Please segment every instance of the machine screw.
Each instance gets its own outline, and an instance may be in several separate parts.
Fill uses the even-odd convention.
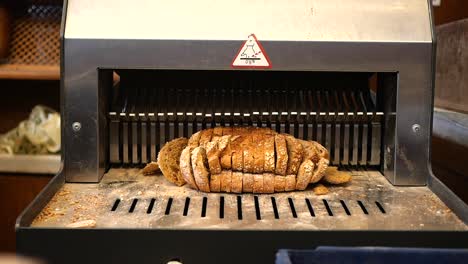
[[[412,127],[413,132],[416,133],[417,133],[421,130],[421,126],[418,124],[414,124]]]
[[[72,125],[72,127],[73,131],[77,132],[80,131],[81,127],[81,123],[79,122],[74,122]]]

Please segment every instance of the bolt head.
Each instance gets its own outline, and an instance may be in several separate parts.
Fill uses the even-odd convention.
[[[413,132],[416,133],[417,133],[421,130],[421,126],[418,124],[414,124],[412,127]]]
[[[81,123],[79,122],[74,122],[72,125],[72,127],[73,131],[77,132],[81,130]]]

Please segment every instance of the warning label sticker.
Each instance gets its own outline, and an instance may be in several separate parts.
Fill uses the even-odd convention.
[[[254,34],[250,34],[247,39],[238,52],[232,63],[232,68],[271,68],[271,63],[269,58],[262,46]]]

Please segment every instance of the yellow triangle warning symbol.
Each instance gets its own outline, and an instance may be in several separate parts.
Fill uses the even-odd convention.
[[[240,49],[232,62],[232,68],[271,68],[271,63],[269,58],[262,46],[254,34],[250,34]]]

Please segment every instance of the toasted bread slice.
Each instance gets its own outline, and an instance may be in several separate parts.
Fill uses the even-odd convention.
[[[199,190],[206,192],[210,192],[210,188],[209,185],[210,181],[209,178],[210,174],[207,167],[207,159],[206,152],[205,148],[201,147],[197,147],[192,151],[191,158],[191,162],[195,181],[197,186]]]
[[[275,192],[284,192],[285,190],[285,185],[286,177],[284,176],[280,176],[276,175],[274,178],[274,188]]]
[[[313,175],[314,169],[314,163],[310,160],[304,160],[306,161],[302,162],[299,168],[296,181],[296,190],[305,190],[310,182],[311,179]]]
[[[264,179],[263,174],[253,174],[253,193],[264,193]]]
[[[188,144],[190,147],[194,148],[199,146],[199,142],[201,134],[201,131],[199,131],[193,134],[192,135],[189,139]]]
[[[275,191],[275,178],[274,174],[268,173],[264,173],[263,176],[263,193],[274,193]]]
[[[232,171],[230,170],[223,170],[221,174],[221,192],[227,192],[227,193],[231,192],[232,184]]]
[[[234,172],[232,173],[231,188],[231,192],[236,193],[242,193],[243,181],[243,173],[241,172]]]
[[[285,191],[291,191],[295,190],[296,186],[296,175],[287,175],[285,181]]]
[[[221,180],[222,174],[211,174],[210,179],[210,191],[213,192],[220,192],[221,190]]]
[[[190,187],[196,190],[198,190],[193,174],[193,170],[191,164],[191,153],[193,148],[189,146],[187,146],[182,152],[180,156],[180,170],[184,180]]]
[[[302,162],[303,152],[303,148],[301,143],[292,136],[290,135],[285,135],[287,144],[288,152],[288,160],[287,175],[292,174],[296,175],[299,169],[299,167]]]
[[[316,164],[313,175],[310,182],[313,183],[315,183],[321,180],[324,176],[329,163],[329,160],[324,158],[321,158],[317,164]]]
[[[253,192],[254,179],[254,175],[249,173],[243,173],[243,192],[246,193]]]
[[[279,135],[275,135],[275,143],[276,161],[275,174],[280,175],[286,175],[288,164],[288,152],[287,148],[286,139],[284,135],[277,134]]]
[[[263,142],[264,156],[264,166],[263,171],[266,172],[270,172],[274,173],[275,171],[275,139],[274,135],[265,135],[264,138]]]
[[[166,143],[160,151],[158,155],[157,162],[165,178],[169,181],[179,186],[186,184],[180,171],[180,156],[183,150],[188,144],[188,138],[178,138]]]

